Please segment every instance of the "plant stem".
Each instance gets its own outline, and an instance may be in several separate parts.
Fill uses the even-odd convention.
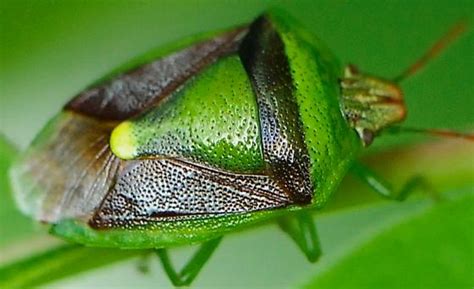
[[[7,289],[35,287],[48,282],[95,268],[103,266],[138,255],[143,252],[138,250],[128,250],[89,248],[77,245],[63,245],[39,254],[6,266],[0,269],[0,288]]]

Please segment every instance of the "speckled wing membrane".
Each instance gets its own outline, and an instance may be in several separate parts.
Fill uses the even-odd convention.
[[[134,227],[145,226],[151,222],[162,219],[194,217],[198,215],[213,215],[243,213],[287,206],[290,202],[289,198],[278,186],[272,178],[262,175],[248,175],[228,173],[197,165],[187,161],[165,158],[134,161],[129,161],[125,170],[121,172],[117,182],[89,223],[92,227],[99,228],[122,227]]]

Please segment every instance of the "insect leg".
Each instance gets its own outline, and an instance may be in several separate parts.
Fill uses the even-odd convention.
[[[314,223],[312,215],[307,211],[304,210],[289,216],[285,216],[278,220],[278,224],[283,231],[288,234],[291,238],[303,252],[309,261],[313,262],[317,261],[321,254],[320,244],[315,224]]]
[[[188,285],[193,281],[219,244],[222,238],[220,237],[203,243],[195,254],[181,270],[180,272],[177,272],[172,264],[168,254],[167,249],[157,249],[156,252],[162,263],[164,269],[169,278],[174,286],[184,286]]]
[[[440,200],[440,196],[432,187],[422,176],[416,175],[408,179],[402,187],[398,191],[394,189],[392,185],[385,179],[374,172],[373,170],[359,162],[355,162],[351,169],[352,173],[354,174],[376,192],[382,196],[389,199],[393,200],[402,201],[406,199],[409,195],[418,189],[420,189],[429,194],[431,198],[437,201]]]
[[[153,252],[151,251],[147,251],[141,255],[138,260],[137,267],[137,269],[140,273],[145,274],[149,273],[150,259],[150,254]]]

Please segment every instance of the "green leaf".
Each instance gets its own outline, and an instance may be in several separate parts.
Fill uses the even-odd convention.
[[[471,187],[469,195],[452,201],[446,201],[435,205],[425,212],[387,230],[345,257],[328,271],[312,280],[305,288],[329,289],[346,288],[472,288],[474,284],[474,235],[472,229],[474,225],[474,197]]]
[[[101,249],[86,248],[82,246],[72,245],[64,245],[26,259],[1,268],[0,273],[0,287],[5,289],[37,287],[42,284],[84,271],[89,270],[127,258],[142,253],[135,250]]]

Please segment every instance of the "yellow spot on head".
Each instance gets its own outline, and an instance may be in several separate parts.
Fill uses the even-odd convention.
[[[134,138],[132,134],[132,125],[129,121],[125,121],[120,124],[112,131],[110,139],[110,147],[113,153],[119,158],[128,160],[136,157],[136,150]]]

